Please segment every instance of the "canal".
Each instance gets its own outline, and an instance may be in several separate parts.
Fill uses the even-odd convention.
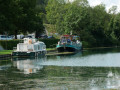
[[[52,56],[41,57],[37,58],[13,58],[9,60],[6,60],[0,61],[0,90],[49,90],[120,90],[120,49],[116,48],[107,48],[105,49],[101,49],[85,50],[82,52],[70,55]]]

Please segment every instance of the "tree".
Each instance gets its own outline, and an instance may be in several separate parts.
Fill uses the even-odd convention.
[[[17,38],[17,34],[21,33],[25,34],[29,32],[42,32],[44,28],[43,25],[43,23],[40,17],[39,17],[37,12],[35,8],[36,6],[36,0],[10,0],[4,1],[5,0],[1,1],[0,6],[0,22],[1,20],[0,25],[0,32],[2,33],[7,32],[9,34],[14,34],[15,36],[15,38]]]
[[[112,6],[109,10],[108,14],[109,13],[112,14],[116,14],[117,10],[117,6]]]
[[[106,27],[108,24],[109,17],[108,19],[109,16],[106,11],[105,9],[105,5],[103,4],[99,4],[101,5],[98,5],[93,8],[91,8],[90,17],[90,28],[89,28],[91,33],[96,40],[96,46],[103,46],[106,41],[106,37],[107,39],[106,34],[106,29],[107,29]]]
[[[64,29],[64,16],[66,13],[67,9],[65,7],[66,4],[64,0],[49,0],[48,3],[47,8],[46,6],[47,17],[48,23],[54,25],[54,28],[58,31],[56,32],[63,33]]]
[[[49,0],[37,0],[36,3],[36,10],[39,15],[42,19],[44,23],[47,23],[46,14],[46,10],[45,9]]]
[[[82,40],[92,45],[97,46],[109,46],[113,44],[114,44],[115,38],[119,39],[119,15],[116,14],[116,11],[117,7],[115,7],[115,6],[111,8],[109,13],[107,12],[104,4],[101,4],[94,7],[90,7],[87,0],[75,0],[72,2],[68,1],[70,0],[63,1],[65,0],[49,0],[48,3],[47,8],[46,6],[46,11],[48,23],[54,25],[54,27],[57,29],[55,30],[61,34],[70,34],[71,30],[74,34],[80,35]]]
[[[20,11],[18,10],[21,8],[17,8],[20,6],[17,7],[17,0],[8,0],[6,1],[2,0],[0,3],[0,18],[1,24],[0,25],[1,25],[0,29],[1,33],[7,33],[8,34],[11,30],[11,32],[17,27],[13,24],[16,22],[14,21],[18,19],[15,17],[19,14],[16,13]]]
[[[85,6],[87,6],[86,1],[84,4],[83,0],[82,0],[82,4],[84,5],[79,4],[78,6],[78,1],[79,1],[80,4],[81,2],[81,0],[77,0],[77,1],[73,2],[71,6],[69,7],[66,15],[65,16],[65,20],[64,18],[65,24],[65,29],[67,33],[70,33],[71,29],[73,32],[77,32],[77,34],[81,31],[79,30],[83,30],[87,29],[87,26],[86,26],[89,22],[89,17],[88,19],[89,15],[87,11],[87,7]]]
[[[120,40],[120,14],[119,14],[114,18],[113,27],[114,33],[116,38],[118,39],[116,40]]]

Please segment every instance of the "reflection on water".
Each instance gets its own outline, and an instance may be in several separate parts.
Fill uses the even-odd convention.
[[[120,65],[119,61],[120,51],[119,49],[100,49],[98,50],[89,50],[82,52],[84,53],[79,53],[72,55],[52,56],[36,58],[14,58],[10,61],[9,62],[5,61],[1,61],[0,64],[0,89],[3,90],[14,90],[18,89],[27,90],[73,90],[120,90]]]
[[[19,70],[24,72],[24,74],[36,73],[36,72],[44,67],[41,65],[40,64],[44,61],[46,61],[46,57],[42,57],[40,58],[27,58],[29,59],[23,58],[14,58],[13,61],[13,65],[15,68],[16,66],[18,70],[19,68]]]
[[[2,65],[1,67],[0,65],[0,70],[5,70],[11,67],[11,65]]]
[[[120,57],[120,53],[109,53],[105,54],[101,54],[89,55],[80,57],[79,53],[77,57],[77,55],[70,57],[65,57],[57,56],[57,57],[56,59],[58,60],[56,60],[50,59],[45,62],[42,63],[42,65],[47,65],[62,66],[85,66],[94,67],[92,66],[97,67],[120,67],[120,63],[118,62],[120,62],[120,58],[118,57]]]

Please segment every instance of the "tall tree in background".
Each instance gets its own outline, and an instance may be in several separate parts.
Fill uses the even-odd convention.
[[[0,3],[0,18],[1,22],[0,27],[0,31],[2,31],[2,33],[7,33],[11,31],[11,32],[15,32],[15,29],[17,29],[17,23],[20,13],[21,9],[18,4],[18,0],[8,0],[6,1],[2,0]]]
[[[115,36],[118,41],[120,40],[120,14],[118,14],[114,19],[113,23],[113,27],[114,33]]]
[[[106,29],[105,31],[106,28],[105,28],[108,24],[109,17],[108,19],[109,16],[106,11],[105,9],[105,5],[103,4],[99,4],[101,5],[98,5],[91,9],[90,16],[90,28],[89,28],[91,33],[96,40],[97,44],[96,42],[96,46],[101,45],[101,46],[105,43],[106,37],[105,33]]]
[[[36,32],[36,37],[38,37],[40,33],[44,30],[43,22],[43,20],[45,25],[51,25],[54,30],[60,34],[70,34],[72,30],[73,35],[74,34],[77,34],[81,36],[81,40],[82,40],[88,43],[92,46],[105,46],[110,45],[116,41],[120,39],[119,35],[120,33],[120,20],[120,14],[118,13],[117,12],[117,8],[118,7],[114,6],[111,8],[110,8],[109,12],[106,12],[106,9],[104,4],[101,4],[94,7],[90,7],[87,0],[75,0],[72,2],[69,1],[71,0],[5,0],[0,0],[0,33],[3,34],[15,34],[15,36],[20,33],[24,33],[25,34],[29,32],[32,33],[32,32]]]
[[[17,38],[17,34],[22,33],[26,34],[27,32],[31,32],[29,33],[34,32],[39,33],[43,31],[44,28],[43,25],[41,18],[38,15],[35,8],[36,6],[36,0],[10,0],[4,1],[4,0],[0,2],[0,22],[1,20],[0,25],[0,32],[2,33],[7,32],[9,34],[14,34],[15,36],[15,38]]]
[[[71,30],[74,34],[76,31],[78,35],[82,29],[83,30],[87,29],[87,26],[89,22],[89,17],[88,19],[89,15],[87,11],[88,4],[86,0],[77,0],[73,2],[70,6],[67,11],[67,13],[64,18],[65,26],[65,31],[68,33],[70,33]]]
[[[20,23],[21,23],[21,28],[22,26],[21,31],[22,32],[27,33],[28,32],[33,33],[31,32],[36,32],[36,39],[38,37],[40,33],[44,30],[43,23],[40,17],[39,17],[37,12],[35,8],[36,6],[36,0],[21,0],[20,2],[20,6],[22,6],[23,7],[22,12],[23,12],[22,15],[22,19]]]
[[[64,27],[63,24],[64,20],[64,16],[66,13],[66,7],[65,9],[66,2],[65,4],[64,0],[49,0],[48,3],[47,8],[46,6],[47,17],[48,23],[53,25],[56,30],[60,33],[63,32],[64,28],[63,30]]]
[[[72,2],[67,1],[66,3],[64,0],[64,4],[62,1],[62,3],[58,0],[49,0],[46,8],[47,14],[47,19],[49,23],[50,24],[55,25],[56,29],[59,33],[67,34],[71,34],[70,33],[72,30],[73,34],[76,34],[80,35],[82,40],[91,43],[91,45],[98,46],[104,46],[105,44],[108,45],[112,45],[106,43],[111,43],[113,36],[110,36],[111,31],[109,27],[110,24],[109,23],[111,19],[111,14],[106,12],[106,9],[104,4],[101,4],[94,7],[90,7],[87,0],[75,0]],[[116,9],[114,8],[110,11],[114,13],[115,12],[112,11]],[[112,22],[111,24],[114,26]],[[118,32],[117,29],[116,32]]]
[[[58,32],[61,33],[61,32],[64,33],[70,33],[72,29],[73,32],[79,31],[80,29],[83,30],[81,29],[86,27],[84,27],[87,22],[85,23],[85,20],[89,19],[87,17],[86,7],[88,7],[88,2],[85,0],[76,0],[72,3],[70,2],[66,2],[63,0],[59,1],[61,0],[49,0],[46,10],[47,12],[47,17],[48,21],[50,24],[54,24],[55,25]],[[84,19],[84,23],[83,21]],[[84,25],[82,25],[83,23]]]
[[[38,14],[42,19],[44,23],[47,23],[46,14],[46,10],[45,9],[47,4],[49,0],[36,0],[36,10]]]

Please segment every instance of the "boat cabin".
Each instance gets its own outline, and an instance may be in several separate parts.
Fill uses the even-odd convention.
[[[56,47],[59,53],[60,52],[68,51],[71,52],[80,51],[82,48],[82,43],[79,41],[80,37],[75,35],[63,35],[58,43]]]
[[[28,38],[24,38],[24,42],[22,43],[17,44],[17,51],[22,51],[20,52],[25,51],[41,51],[46,50],[46,45],[42,42],[37,41],[36,39]]]
[[[71,43],[71,41],[73,42],[77,42],[75,41],[79,40],[80,37],[79,36],[71,35],[63,35],[60,40],[60,43]]]

